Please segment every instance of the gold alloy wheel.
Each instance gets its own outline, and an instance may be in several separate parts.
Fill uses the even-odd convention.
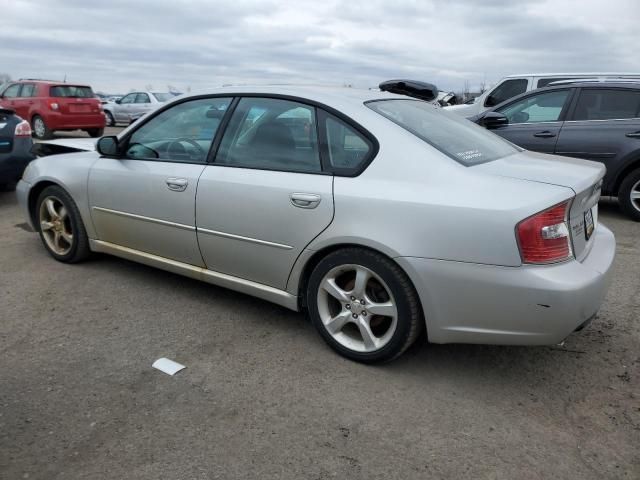
[[[73,244],[73,233],[69,214],[63,203],[56,196],[48,196],[41,202],[39,213],[39,217],[40,227],[45,241],[47,245],[55,254],[63,256],[69,253]]]

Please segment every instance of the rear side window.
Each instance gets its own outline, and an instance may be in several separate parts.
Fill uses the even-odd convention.
[[[507,80],[501,84],[494,90],[490,94],[485,102],[485,106],[489,107],[497,105],[502,102],[507,100],[527,91],[528,79],[513,79],[511,80]]]
[[[546,86],[554,82],[557,82],[571,80],[575,80],[575,78],[569,77],[565,78],[547,78],[539,79],[537,83],[537,88],[541,88]]]
[[[136,99],[134,103],[150,103],[150,101],[149,96],[145,93],[138,93]]]
[[[367,158],[372,150],[371,144],[369,140],[350,126],[341,120],[331,115],[327,115],[325,123],[329,160],[332,167],[338,172],[342,169],[352,171],[358,169]]]
[[[367,102],[367,106],[415,135],[451,158],[466,166],[470,166],[498,159],[519,152],[517,148],[500,137],[469,121],[457,114],[448,112],[444,109],[438,109],[426,102],[414,100],[383,100]]]
[[[569,90],[553,90],[553,91],[532,95],[506,106],[498,109],[497,111],[504,114],[509,120],[509,124],[547,122],[553,122],[558,121],[569,94]]]
[[[50,97],[60,97],[83,98],[93,98],[94,95],[90,87],[84,86],[62,85],[57,86],[52,86],[50,89]]]
[[[286,100],[266,98],[243,98],[238,104],[223,137],[216,160],[219,164],[249,168],[298,172],[321,172],[321,166],[318,147],[315,108],[301,103]]]
[[[166,102],[174,97],[175,96],[170,93],[153,93],[153,95],[159,103],[160,102]]]
[[[621,89],[582,89],[574,113],[573,120],[604,120],[619,119],[640,118],[640,91],[627,90]]]
[[[33,84],[23,84],[22,90],[20,94],[21,97],[31,97],[35,96],[35,90],[36,92],[35,85]]]
[[[21,84],[13,84],[4,91],[3,96],[7,98],[13,98],[18,97],[21,86]]]

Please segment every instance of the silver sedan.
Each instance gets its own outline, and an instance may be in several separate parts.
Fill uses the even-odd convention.
[[[132,92],[114,101],[103,104],[103,109],[105,116],[107,126],[113,126],[119,123],[123,123],[127,124],[131,123],[133,117],[138,118],[142,115],[151,111],[159,107],[166,102],[174,98],[176,94],[165,92],[158,92],[145,91],[141,92]]]
[[[605,168],[598,163],[526,152],[460,117],[408,96],[350,89],[274,87],[229,87],[176,98],[114,137],[102,137],[95,151],[56,155],[32,161],[16,191],[24,211],[52,258],[69,264],[87,259],[92,252],[104,252],[246,293],[307,314],[325,341],[343,356],[362,362],[388,361],[402,354],[424,331],[430,343],[555,344],[586,324],[596,314],[605,296],[615,249],[614,235],[598,221],[598,201]]]

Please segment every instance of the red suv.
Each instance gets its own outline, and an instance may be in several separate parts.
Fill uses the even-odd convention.
[[[105,124],[105,119],[101,103],[89,86],[69,84],[62,82],[23,79],[19,81],[8,83],[0,93],[0,107],[9,108],[15,111],[17,115],[30,122],[35,137],[41,139],[51,138],[53,132],[57,130],[84,130],[92,137],[102,137]]]

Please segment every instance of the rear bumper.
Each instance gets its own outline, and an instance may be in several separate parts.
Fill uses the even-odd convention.
[[[530,345],[558,344],[580,326],[596,315],[605,297],[610,281],[611,269],[615,255],[615,239],[613,233],[600,224],[594,234],[594,242],[590,252],[581,262],[574,260],[556,265],[505,267],[406,257],[396,259],[413,280],[423,304],[429,340],[435,343],[466,343]]]
[[[21,176],[28,163],[36,157],[31,152],[31,148],[33,144],[31,138],[16,138],[13,143],[13,148],[11,153],[0,153],[0,183],[17,181]]]
[[[105,117],[103,113],[73,114],[63,114],[56,112],[51,112],[44,119],[47,126],[50,130],[76,129],[105,128]]]

